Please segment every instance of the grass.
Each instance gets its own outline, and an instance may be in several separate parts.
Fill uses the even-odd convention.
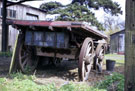
[[[105,79],[106,80],[101,81],[103,82],[99,82],[94,86],[92,87],[88,85],[85,83],[76,83],[76,84],[71,82],[69,83],[63,84],[61,87],[57,88],[54,83],[50,84],[46,84],[46,85],[36,83],[35,81],[36,77],[33,75],[24,75],[21,73],[14,73],[16,74],[11,74],[10,76],[10,80],[6,78],[0,78],[0,91],[107,91],[108,87],[109,89],[112,88],[110,87],[115,85],[115,83],[117,83],[115,89],[118,89],[116,90],[118,91],[123,91],[124,87],[124,77],[123,75],[118,73],[114,73],[110,76],[106,76]],[[113,91],[117,91],[115,90],[113,90]]]
[[[14,78],[16,79],[14,79],[11,81],[7,81],[7,79],[0,85],[1,89],[0,87],[0,91],[56,91],[54,85],[53,84],[49,84],[45,86],[44,85],[40,85],[36,84],[33,80],[27,79],[22,80],[20,79]]]
[[[124,64],[125,63],[124,59],[125,61],[124,55],[112,54],[106,54],[105,56],[105,60],[108,59],[115,60],[116,62],[116,66],[119,66]],[[105,62],[105,61],[104,60],[104,62]]]
[[[99,89],[95,87],[91,87],[86,84],[83,83],[79,84],[75,84],[71,82],[72,83],[65,84],[58,88],[53,83],[51,84],[44,85],[36,83],[35,81],[36,77],[33,75],[24,75],[21,73],[14,73],[16,74],[11,74],[10,76],[10,80],[6,78],[0,78],[0,91],[107,91],[104,89]]]
[[[0,78],[0,91],[57,91],[55,85],[53,84],[43,85],[39,84],[41,85],[37,84],[34,80],[37,78],[33,75],[25,75],[21,73],[14,73],[16,74],[11,74],[10,76],[10,80],[6,78]]]
[[[12,56],[12,52],[0,52],[0,56],[3,57],[11,57]]]
[[[124,91],[124,75],[117,73],[113,73],[112,75],[108,76],[105,77],[105,80],[97,84],[96,87],[100,89],[100,88],[103,89],[107,89],[110,91]],[[109,90],[110,88],[111,90]]]

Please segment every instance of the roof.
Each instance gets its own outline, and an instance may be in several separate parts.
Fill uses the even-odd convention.
[[[122,30],[117,32],[116,32],[110,35],[111,36],[124,32],[125,32],[125,29]]]
[[[77,27],[77,30],[76,30],[79,34],[80,32],[83,33],[85,32],[85,34],[89,33],[94,35],[92,36],[100,37],[98,38],[103,38],[107,39],[107,36],[99,31],[97,30],[93,30],[90,26],[83,23],[84,22],[79,22],[65,21],[36,21],[22,20],[9,20],[8,23],[14,25],[18,27],[32,27],[30,26],[38,27],[42,27],[47,28],[45,27],[50,28],[66,28],[72,31],[72,28],[74,31]],[[82,30],[84,31],[81,31]]]

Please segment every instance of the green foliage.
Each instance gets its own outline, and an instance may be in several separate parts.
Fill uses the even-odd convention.
[[[61,3],[57,2],[51,2],[47,3],[44,3],[40,5],[40,8],[45,10],[47,12],[52,11],[60,7],[64,7],[63,6]]]
[[[105,30],[102,24],[100,23],[99,22],[95,16],[91,11],[92,8],[98,10],[100,8],[101,8],[107,13],[111,13],[111,15],[115,15],[117,16],[118,14],[122,14],[121,8],[119,4],[115,2],[114,2],[111,0],[72,0],[72,3],[68,5],[65,5],[65,6],[58,2],[50,2],[41,4],[40,8],[44,10],[49,14],[59,14],[59,15],[56,19],[56,20],[65,21],[84,21],[89,23],[93,26],[95,26],[99,29],[97,30]]]
[[[54,7],[56,7],[54,10],[54,8],[47,12],[49,14],[59,14],[59,16],[55,19],[58,21],[84,21],[89,23],[93,26],[95,26],[99,29],[97,30],[104,30],[104,29],[101,23],[99,23],[93,12],[90,11],[88,7],[87,9],[87,6],[80,5],[79,3],[70,4],[65,6],[59,5],[56,5],[60,7],[59,8],[55,6],[54,3],[58,4],[57,3],[59,2],[54,2],[50,2],[50,4],[48,3],[42,4],[40,7],[41,9],[48,10],[45,8],[50,7],[47,5],[51,5],[49,6],[52,7],[52,3],[53,3]]]
[[[106,89],[112,85],[115,85],[116,81],[118,83],[117,86],[117,91],[124,91],[124,76],[122,74],[116,73],[112,73],[114,74],[110,76],[106,76],[106,80],[102,81],[102,82],[97,84],[97,87],[102,89]]]
[[[12,57],[10,56],[12,56],[12,52],[0,52],[0,56]]]
[[[100,8],[103,8],[106,13],[112,13],[110,14],[115,15],[122,14],[121,8],[119,4],[115,2],[114,2],[111,0],[72,0],[72,4],[76,3],[77,2],[81,4],[82,5],[88,6],[89,8],[93,8],[97,10]]]

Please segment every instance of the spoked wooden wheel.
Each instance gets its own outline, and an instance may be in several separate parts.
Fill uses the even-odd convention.
[[[95,57],[95,64],[96,62],[95,66],[99,73],[102,73],[103,59],[104,59],[105,49],[104,44],[98,44],[97,48],[96,49],[96,57],[95,55],[96,59]]]
[[[79,69],[78,67],[79,79],[80,81],[84,81],[88,79],[89,74],[91,70],[91,67],[93,63],[93,55],[94,55],[93,51],[94,53],[93,42],[91,38],[86,38],[83,43],[80,53],[79,58]]]
[[[33,47],[29,47],[31,46],[24,45],[24,43],[21,43],[20,47],[19,48],[19,55],[18,53],[19,57],[19,65],[22,72],[26,73],[30,73],[34,71],[37,66],[38,62],[38,58],[35,54],[35,48]]]

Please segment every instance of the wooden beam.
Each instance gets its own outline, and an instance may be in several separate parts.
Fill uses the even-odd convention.
[[[126,0],[126,31],[125,36],[126,34],[125,43],[125,90],[123,91],[135,91],[135,0]]]
[[[40,0],[21,0],[17,2],[9,2],[11,3],[7,4],[7,7],[14,5],[23,3],[29,1],[42,1]]]
[[[8,33],[7,26],[6,22],[7,12],[6,6],[7,0],[2,0],[2,7],[3,5],[2,14],[2,52],[6,52],[7,51],[8,39]]]

